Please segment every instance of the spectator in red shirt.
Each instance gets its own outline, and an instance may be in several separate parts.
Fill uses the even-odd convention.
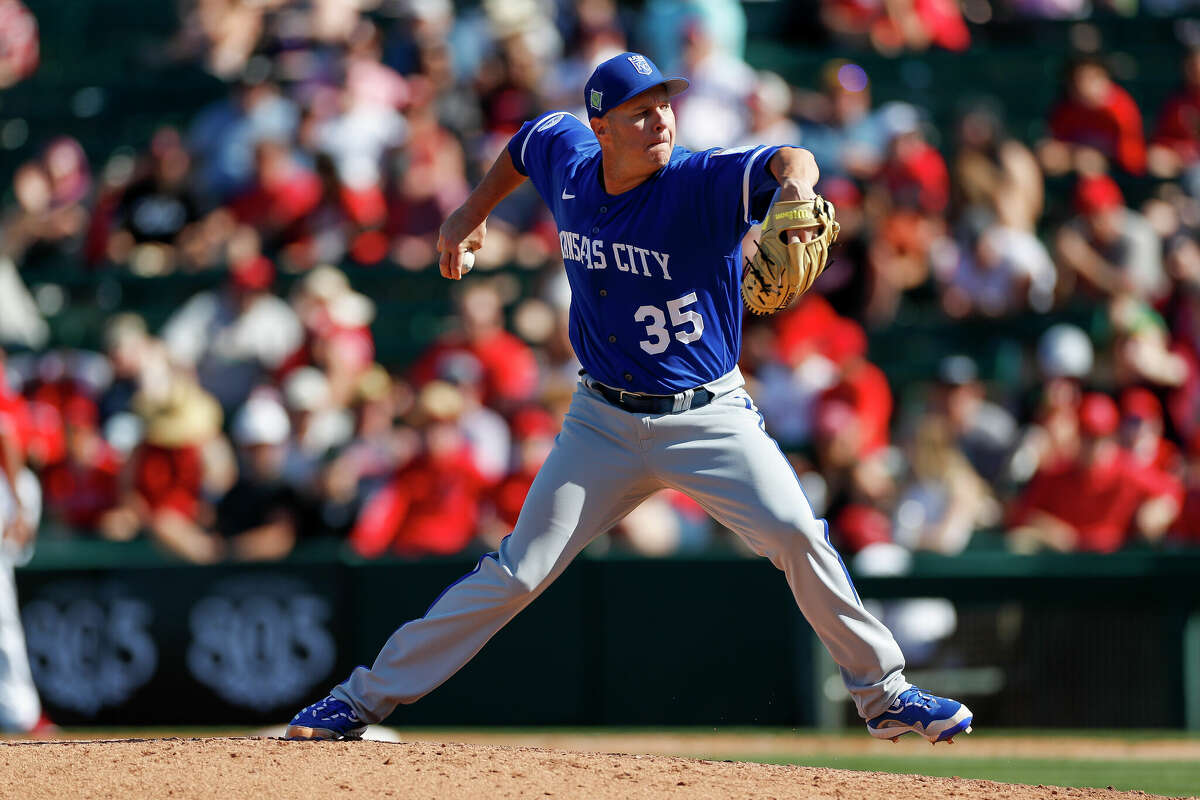
[[[1120,397],[1121,420],[1120,437],[1121,445],[1128,450],[1138,464],[1177,475],[1181,473],[1182,461],[1179,449],[1173,442],[1163,436],[1163,408],[1158,398],[1146,388],[1135,386],[1124,390]]]
[[[254,226],[263,236],[264,242],[274,245],[286,244],[301,238],[305,233],[302,222],[320,203],[324,190],[321,180],[315,173],[301,165],[292,154],[289,145],[283,142],[268,139],[259,142],[255,150],[255,173],[249,188],[233,201],[233,211],[240,222]]]
[[[100,436],[96,428],[98,417],[96,406],[84,397],[69,399],[63,414],[66,434],[66,457],[48,467],[42,474],[44,501],[47,513],[64,524],[81,532],[93,532],[114,540],[127,540],[137,531],[136,515],[131,519],[128,511],[120,508],[119,476],[122,465],[119,454]]]
[[[530,399],[538,384],[537,362],[530,348],[524,342],[504,329],[503,304],[497,288],[485,283],[474,283],[462,293],[458,305],[462,326],[438,339],[414,366],[413,379],[420,386],[442,373],[443,359],[464,351],[473,355],[482,364],[484,375],[484,403],[502,412],[520,405]]]
[[[1082,439],[1079,456],[1074,460],[1040,469],[1016,503],[1011,515],[1010,547],[1021,553],[1047,548],[1063,552],[1113,552],[1128,544],[1135,532],[1150,541],[1158,541],[1179,513],[1183,491],[1179,479],[1151,466],[1142,465],[1116,442],[1115,435],[1120,421],[1116,403],[1106,395],[1095,393],[1085,395],[1080,405],[1079,416]]]
[[[197,523],[207,509],[202,498],[205,470],[203,448],[219,435],[222,418],[221,408],[215,399],[184,374],[171,370],[163,355],[152,356],[143,371],[140,390],[132,404],[145,423],[145,439],[131,457],[132,495],[129,501],[143,526],[157,543],[171,553],[194,563],[212,563],[221,556],[218,541],[197,528]]]
[[[889,428],[893,403],[891,391],[886,377],[880,368],[871,363],[861,354],[856,354],[843,361],[841,375],[837,382],[823,394],[821,402],[838,401],[846,403],[853,410],[860,432],[860,454],[865,456],[875,453],[889,444]]]
[[[1194,47],[1184,56],[1183,65],[1184,86],[1167,101],[1160,114],[1156,131],[1149,154],[1150,169],[1156,174],[1165,177],[1171,177],[1200,160],[1200,47]]]
[[[421,433],[422,447],[416,457],[397,472],[391,481],[367,500],[349,538],[350,546],[363,557],[377,557],[389,552],[400,556],[453,555],[465,549],[477,533],[481,495],[485,486],[474,468],[466,440],[458,425],[458,419],[464,409],[464,401],[458,391],[444,381],[433,381],[422,390],[416,404],[414,420]]]
[[[1083,57],[1072,62],[1066,70],[1062,95],[1051,111],[1049,121],[1051,141],[1042,144],[1041,153],[1044,169],[1053,174],[1061,174],[1070,168],[1079,154],[1078,149],[1097,151],[1124,171],[1133,174],[1144,174],[1146,167],[1146,150],[1141,113],[1130,94],[1114,82],[1104,64],[1094,57]]]
[[[949,175],[945,161],[939,152],[926,141],[920,128],[918,118],[914,112],[911,119],[905,119],[891,141],[887,159],[881,171],[880,180],[889,193],[893,207],[914,208],[931,215],[940,215],[944,213],[949,202],[950,184]]]

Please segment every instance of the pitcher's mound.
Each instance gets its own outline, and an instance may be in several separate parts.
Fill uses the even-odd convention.
[[[11,779],[0,783],[0,796],[32,800],[70,798],[160,798],[208,800],[215,798],[281,798],[384,797],[447,800],[485,798],[711,798],[906,800],[993,798],[1064,800],[1080,798],[1145,798],[1144,793],[1065,788],[1020,786],[983,781],[652,756],[606,754],[473,744],[358,742],[291,742],[265,738],[165,739],[15,742],[0,744],[0,771]]]

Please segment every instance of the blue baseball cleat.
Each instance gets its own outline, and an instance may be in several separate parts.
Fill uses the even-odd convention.
[[[907,733],[917,733],[933,743],[944,741],[952,744],[952,737],[960,733],[970,733],[973,715],[968,707],[954,700],[931,695],[915,687],[911,687],[899,695],[886,712],[870,720],[866,724],[872,736],[882,739],[894,740]]]
[[[367,727],[366,723],[359,719],[352,707],[342,701],[331,696],[327,696],[322,700],[304,708],[292,719],[286,730],[285,739],[296,740],[321,739],[319,740],[361,739]]]

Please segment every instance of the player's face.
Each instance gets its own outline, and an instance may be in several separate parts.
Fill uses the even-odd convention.
[[[675,141],[675,118],[665,86],[656,86],[642,93],[611,110],[602,118],[603,124],[596,134],[611,156],[625,162],[632,172],[645,170],[649,175],[668,163]]]

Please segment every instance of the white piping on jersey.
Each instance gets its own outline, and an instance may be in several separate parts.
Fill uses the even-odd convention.
[[[568,112],[558,111],[551,111],[537,118],[534,123],[530,128],[522,145],[520,153],[521,164],[527,173],[529,171],[525,161],[525,153],[529,140],[533,133],[537,131],[544,120],[552,116],[557,115],[561,117],[570,116],[578,120],[574,115]]]
[[[749,176],[754,163],[766,146],[760,146],[749,159],[744,169],[743,182],[743,197],[744,219],[745,223],[750,223],[749,190]],[[524,157],[522,153],[522,162]]]

